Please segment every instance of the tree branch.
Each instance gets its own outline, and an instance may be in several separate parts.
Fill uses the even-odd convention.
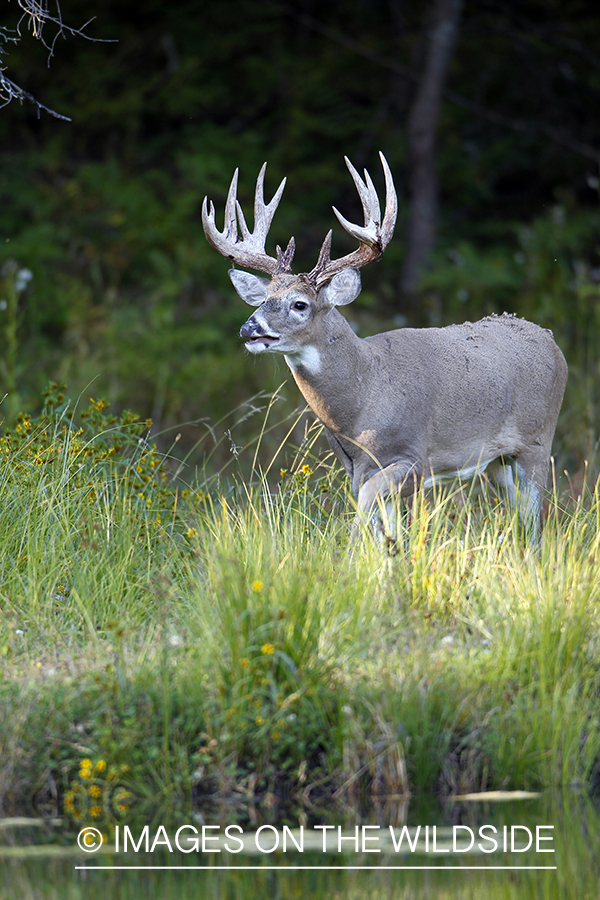
[[[49,12],[49,0],[16,0],[22,12],[15,31],[11,31],[4,27],[0,27],[0,41],[16,43],[21,39],[21,26],[25,20],[35,39],[40,41],[49,52],[48,65],[54,53],[54,48],[58,38],[68,35],[81,37],[94,42],[111,42],[110,39],[92,38],[83,31],[94,19],[89,20],[78,28],[73,28],[63,23],[59,2],[56,0],[56,15]],[[4,75],[5,70],[0,67],[0,108],[6,106],[13,100],[26,101],[36,107],[38,116],[44,111],[56,118],[66,121],[72,121],[69,117],[60,114],[40,103],[34,96],[23,89]],[[56,25],[56,32],[49,44],[44,38],[43,31],[46,24]],[[0,42],[0,56],[7,51]]]
[[[5,76],[0,69],[0,109],[9,104],[12,100],[27,101],[36,107],[39,119],[40,111],[44,111],[56,118],[67,121],[71,121],[70,118],[58,113],[42,104],[32,95],[25,91]]]

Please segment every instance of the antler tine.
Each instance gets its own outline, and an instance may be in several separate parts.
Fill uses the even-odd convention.
[[[381,225],[381,239],[382,251],[387,247],[394,233],[398,210],[398,202],[391,171],[386,159],[382,152],[378,151],[384,172],[386,192],[386,202],[383,221]]]
[[[242,208],[239,201],[235,201],[237,213],[243,240],[250,241],[256,250],[265,252],[265,241],[275,212],[279,204],[287,179],[284,177],[276,193],[268,205],[264,202],[264,180],[267,163],[265,162],[260,170],[255,189],[254,210],[254,232],[250,232],[247,226]]]
[[[326,236],[324,241],[321,247],[317,263],[311,275],[324,271],[331,262],[330,255],[333,231],[330,229]]]
[[[360,242],[359,249],[337,260],[330,260],[331,232],[327,237],[321,249],[317,264],[308,277],[319,287],[340,271],[352,267],[359,268],[378,258],[384,250],[393,235],[397,213],[397,198],[390,169],[384,156],[380,153],[386,183],[386,207],[383,221],[381,221],[381,211],[378,197],[370,175],[365,168],[365,182],[347,157],[346,162],[360,197],[363,208],[365,224],[361,226],[351,223],[333,206],[334,212],[343,228]]]
[[[222,253],[228,255],[227,249],[230,243],[236,244],[238,237],[236,214],[236,202],[237,186],[239,169],[236,168],[229,188],[225,206],[224,225],[223,232],[219,232],[216,226],[216,219],[214,203],[210,200],[210,207],[207,195],[204,198],[202,208],[202,219],[204,231],[209,243]]]
[[[278,244],[276,248],[277,258],[277,267],[274,274],[291,273],[291,265],[295,251],[295,240],[292,235],[284,252]]]
[[[368,171],[364,169],[365,181],[364,183],[349,159],[345,157],[346,163],[358,191],[362,203],[365,222],[364,227],[351,223],[333,206],[333,210],[343,228],[360,242],[373,246],[378,243],[378,236],[381,220],[381,213],[379,201],[374,185]]]
[[[225,206],[224,232],[218,232],[215,221],[215,210],[212,201],[209,208],[207,196],[203,200],[202,213],[203,226],[208,241],[223,255],[240,265],[266,272],[271,275],[281,271],[291,271],[291,261],[293,254],[293,242],[291,253],[287,252],[275,258],[268,256],[265,251],[265,242],[273,217],[281,198],[286,182],[285,177],[269,204],[264,203],[264,182],[266,163],[264,163],[258,176],[255,193],[254,210],[254,229],[251,233],[246,222],[242,208],[237,198],[238,169],[236,169],[230,185]],[[241,233],[241,239],[238,235],[238,222]],[[281,269],[282,259],[286,268]]]
[[[224,226],[223,234],[226,239],[236,242],[238,238],[238,233],[236,217],[237,191],[239,168],[236,168],[230,185],[225,207]]]
[[[283,178],[274,196],[270,202],[265,205],[264,198],[264,180],[267,163],[265,162],[262,167],[258,176],[255,194],[254,214],[255,216],[255,231],[259,223],[264,230],[265,236],[269,229],[275,212],[278,206],[286,184],[286,177]]]

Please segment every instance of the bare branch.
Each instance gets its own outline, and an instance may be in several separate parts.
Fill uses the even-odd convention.
[[[68,35],[80,37],[93,42],[113,42],[112,39],[102,39],[92,37],[85,33],[85,29],[95,20],[94,16],[78,28],[74,28],[65,24],[62,19],[61,9],[58,0],[55,0],[56,6],[56,15],[51,15],[48,0],[16,0],[23,13],[16,29],[20,35],[20,24],[25,20],[34,37],[39,40],[49,52],[48,64],[53,55],[55,44],[59,37],[64,37]],[[46,24],[56,25],[56,32],[50,43],[46,42],[43,35],[43,29]]]
[[[9,30],[5,26],[0,27],[0,56],[6,52],[2,42],[16,44],[22,37],[21,29],[24,22],[36,40],[40,41],[48,51],[48,66],[54,53],[54,48],[59,37],[66,38],[67,35],[81,37],[87,40],[97,42],[112,42],[111,40],[90,37],[84,30],[95,18],[89,20],[77,29],[63,23],[59,1],[55,0],[56,12],[51,14],[49,7],[49,0],[16,0],[22,14],[14,30]],[[41,110],[56,118],[66,121],[72,121],[69,117],[60,114],[41,103],[32,95],[4,75],[5,68],[0,67],[0,109],[17,99],[21,104],[25,101],[35,106],[39,118]],[[49,24],[57,29],[49,44],[45,39],[43,32],[44,26]]]
[[[5,76],[2,70],[0,73],[0,109],[9,104],[12,100],[27,101],[36,107],[39,119],[40,111],[44,111],[56,118],[67,121],[71,121],[71,119],[47,107],[38,101],[32,95],[25,91]]]

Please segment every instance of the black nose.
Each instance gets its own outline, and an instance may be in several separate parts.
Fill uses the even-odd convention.
[[[263,329],[251,318],[244,323],[240,330],[240,336],[243,338],[248,339],[259,336],[263,334]]]

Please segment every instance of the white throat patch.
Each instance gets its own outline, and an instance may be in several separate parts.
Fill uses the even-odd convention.
[[[318,374],[321,370],[321,357],[319,351],[316,347],[309,345],[298,350],[293,353],[286,353],[284,358],[292,371],[296,371],[300,366],[311,374]]]

